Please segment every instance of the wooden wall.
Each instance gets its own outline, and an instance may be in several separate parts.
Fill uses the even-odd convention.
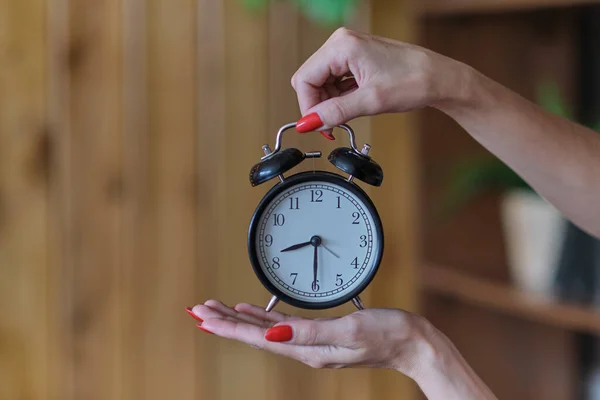
[[[237,1],[99,0],[7,0],[0,3],[0,315],[0,399],[208,399],[410,399],[415,387],[396,372],[362,370],[320,371],[200,332],[184,309],[214,296],[230,304],[243,301],[265,304],[270,296],[259,284],[248,263],[245,242],[250,215],[268,187],[251,188],[247,178],[250,167],[260,158],[262,143],[273,143],[277,128],[300,117],[290,78],[298,66],[324,42],[333,30],[314,25],[295,13],[287,4],[274,4],[268,11],[251,13]],[[381,272],[363,298],[368,306],[415,308],[414,270],[418,244],[413,233],[416,217],[414,136],[409,116],[384,116],[352,122],[360,142],[371,141],[373,155],[387,173],[384,187],[371,191],[386,224],[387,252]],[[411,39],[411,14],[402,2],[387,0],[363,1],[357,20],[350,26],[402,39]],[[331,144],[316,134],[301,136],[286,135],[284,145],[329,152],[335,146],[348,144],[346,136]],[[353,311],[350,305],[332,311],[302,315],[336,315]],[[324,159],[315,166],[331,170]],[[299,312],[282,304],[278,309]]]

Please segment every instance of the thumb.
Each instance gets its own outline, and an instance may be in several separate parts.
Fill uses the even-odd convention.
[[[352,331],[351,327],[346,326],[345,320],[340,318],[331,320],[309,320],[287,321],[268,329],[265,335],[265,340],[273,342],[285,342],[290,344],[310,346],[315,345],[342,345],[348,337],[348,333]]]
[[[328,99],[316,105],[307,111],[307,115],[314,113],[318,114],[323,125],[321,130],[332,128],[338,125],[343,124],[355,118],[369,113],[370,108],[369,103],[370,96],[368,94],[368,90],[360,88],[345,95]]]

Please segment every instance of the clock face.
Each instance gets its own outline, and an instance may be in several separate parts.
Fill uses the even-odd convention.
[[[274,294],[284,301],[303,308],[329,308],[348,301],[360,293],[369,283],[377,271],[383,253],[383,238],[381,222],[376,210],[367,195],[357,186],[344,180],[341,176],[324,172],[297,174],[275,186],[265,197],[259,206],[251,223],[249,238],[249,251],[254,269],[263,284]]]

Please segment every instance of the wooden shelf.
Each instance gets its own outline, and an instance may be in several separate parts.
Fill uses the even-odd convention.
[[[445,15],[481,13],[493,13],[540,9],[558,7],[565,7],[589,4],[600,4],[600,0],[422,0],[415,3],[421,14],[426,16],[437,15]]]
[[[600,309],[575,305],[565,304],[554,299],[529,294],[514,288],[473,277],[446,267],[428,265],[423,268],[421,278],[426,291],[451,297],[468,304],[485,308],[517,317],[574,331],[596,334],[600,334]]]

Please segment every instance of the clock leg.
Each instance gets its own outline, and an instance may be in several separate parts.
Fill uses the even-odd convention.
[[[279,301],[280,300],[276,297],[278,296],[273,296],[270,300],[266,308],[266,311],[269,312],[276,306]]]
[[[359,296],[356,296],[356,297],[352,299],[352,302],[358,310],[364,310],[364,305],[362,301]]]

